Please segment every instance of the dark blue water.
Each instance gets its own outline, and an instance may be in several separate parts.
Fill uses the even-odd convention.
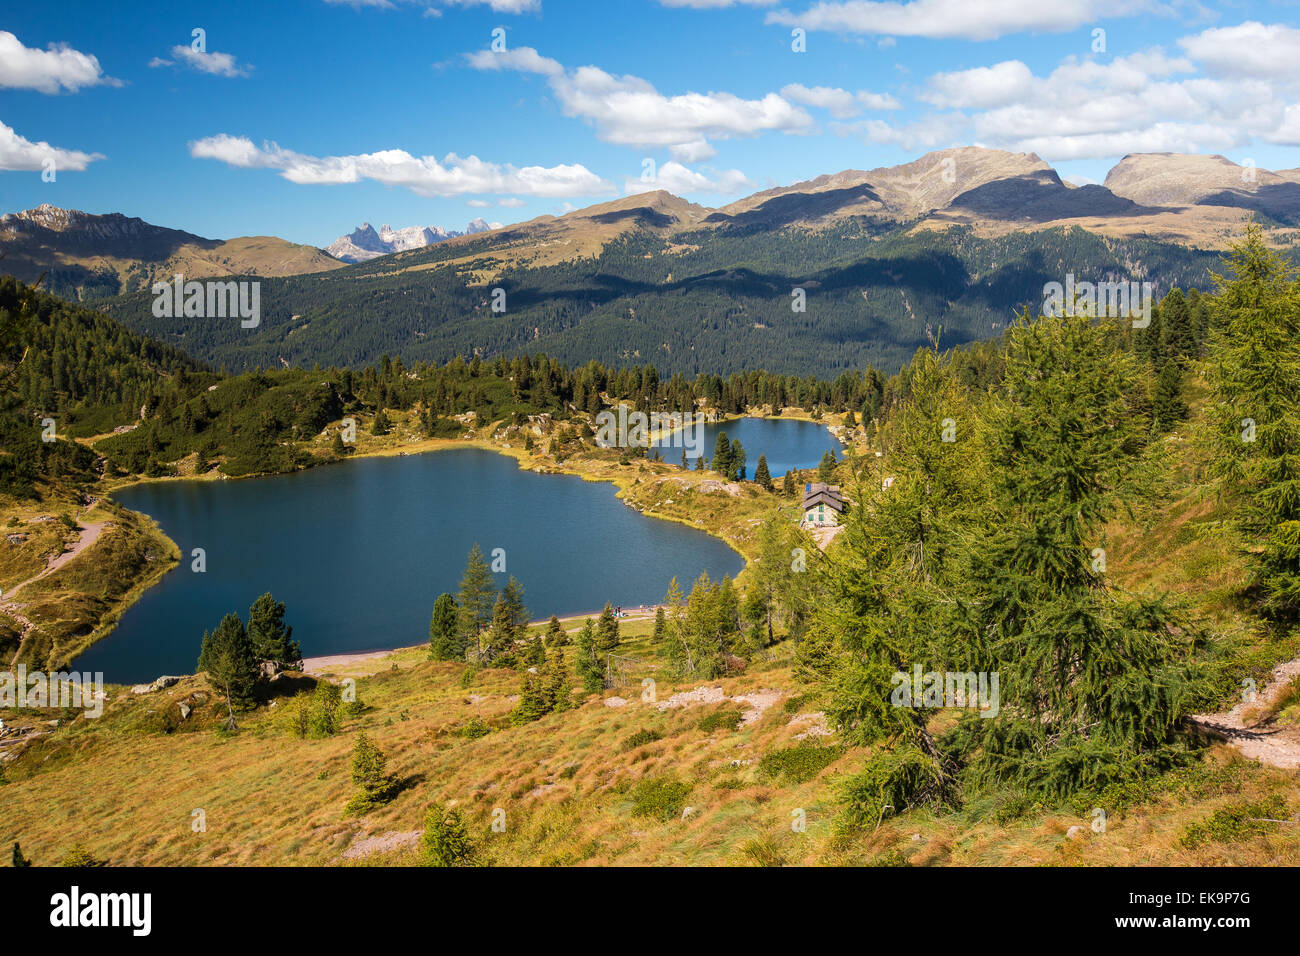
[[[114,632],[84,653],[74,665],[78,670],[103,672],[110,683],[146,682],[162,674],[194,672],[203,632],[214,628],[226,613],[237,610],[244,619],[253,600],[268,590],[287,605],[286,619],[306,656],[407,646],[427,641],[431,608],[440,592],[456,593],[468,552],[476,541],[490,561],[493,548],[505,548],[506,572],[495,575],[500,587],[511,573],[524,585],[532,618],[600,610],[606,601],[627,606],[660,601],[674,575],[685,588],[704,570],[715,580],[741,570],[744,560],[719,539],[677,523],[645,517],[617,500],[614,485],[520,470],[513,459],[489,451],[460,449],[406,457],[368,458],[283,476],[235,481],[154,483],[127,488],[113,495],[123,506],[152,515],[183,552],[183,561],[127,611]],[[206,549],[206,573],[191,571],[192,549]]]
[[[816,468],[827,450],[833,450],[838,458],[843,457],[844,447],[822,424],[792,419],[747,417],[723,423],[708,424],[702,427],[703,439],[700,448],[706,458],[712,459],[718,433],[725,431],[729,440],[739,440],[746,452],[746,476],[752,479],[760,455],[766,455],[770,474],[775,480],[791,469],[805,469]],[[679,438],[674,446],[663,442],[657,446],[668,463],[680,463],[682,448]],[[692,462],[696,456],[688,450],[687,459]]]

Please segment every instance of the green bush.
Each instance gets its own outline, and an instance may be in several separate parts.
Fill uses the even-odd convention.
[[[1180,840],[1181,845],[1188,848],[1195,848],[1210,842],[1227,843],[1240,841],[1252,836],[1263,835],[1276,832],[1279,824],[1266,821],[1273,820],[1287,820],[1288,809],[1285,799],[1279,794],[1274,794],[1264,800],[1238,803],[1220,809],[1203,822],[1188,825]]]
[[[710,733],[720,730],[734,730],[738,727],[742,712],[736,708],[724,707],[707,714],[697,722],[697,729]]]
[[[759,771],[772,779],[782,779],[788,783],[798,784],[813,779],[824,769],[844,754],[844,748],[836,746],[824,747],[814,744],[802,744],[773,751],[760,758]]]
[[[646,728],[637,731],[627,738],[620,747],[620,751],[625,753],[651,743],[658,741],[662,739],[662,735],[657,731]]]
[[[651,817],[665,822],[673,819],[680,815],[685,805],[685,800],[692,788],[690,784],[678,781],[669,777],[643,778],[632,790],[632,815],[638,817]]]

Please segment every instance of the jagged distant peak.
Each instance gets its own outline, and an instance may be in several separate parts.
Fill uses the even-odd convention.
[[[450,239],[500,228],[500,223],[488,223],[479,217],[471,221],[463,232],[451,230],[435,225],[394,228],[385,222],[377,232],[369,222],[363,222],[360,227],[337,239],[326,248],[327,253],[345,262],[361,262],[383,255],[417,249]]]

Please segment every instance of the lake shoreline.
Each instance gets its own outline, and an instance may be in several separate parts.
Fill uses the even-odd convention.
[[[631,491],[641,482],[637,474],[610,472],[611,464],[591,456],[572,457],[560,462],[548,461],[515,445],[486,437],[462,437],[458,438],[422,438],[383,447],[358,449],[343,459],[321,460],[290,472],[268,472],[237,476],[222,475],[214,469],[203,475],[134,476],[105,482],[101,492],[106,496],[137,485],[191,481],[203,482],[275,477],[313,470],[327,465],[344,464],[351,459],[404,457],[464,449],[478,449],[513,458],[520,471],[575,476],[589,482],[613,484],[618,490],[616,496],[624,505],[644,516],[683,525],[703,532],[723,542],[743,560],[743,566],[736,579],[747,573],[753,559],[738,531],[743,522],[706,523],[692,517],[665,513],[637,500]],[[148,579],[136,582],[124,601],[114,608],[113,620],[101,622],[96,629],[95,638],[80,648],[79,654],[113,634],[122,616],[166,576],[155,571]],[[802,421],[826,426],[841,444],[846,445],[835,433],[839,429],[800,410],[791,409],[779,415],[749,414],[718,415],[715,421],[720,423],[751,418],[774,421]],[[662,465],[678,473],[688,482],[715,480],[701,477],[713,472],[699,472],[665,461]],[[175,549],[174,554],[181,555],[181,549],[149,515],[135,511],[156,526],[160,537]],[[494,430],[502,423],[494,422],[485,428]],[[394,648],[384,652],[390,654],[402,649]]]

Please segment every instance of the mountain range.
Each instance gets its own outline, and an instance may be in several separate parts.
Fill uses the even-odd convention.
[[[279,276],[312,273],[340,267],[342,263],[317,248],[267,236],[242,237],[226,240],[211,240],[183,231],[159,226],[117,213],[98,215],[43,204],[33,209],[0,216],[0,271],[30,282],[45,274],[43,288],[70,300],[91,300],[149,289],[156,277],[168,279],[176,273],[198,278],[225,275]]]
[[[241,267],[262,277],[262,321],[254,334],[222,321],[152,318],[141,280],[104,304],[106,309],[129,326],[231,369],[288,365],[373,363],[386,353],[409,361],[445,361],[457,354],[491,356],[543,351],[571,364],[594,359],[610,365],[653,364],[665,373],[725,373],[759,367],[783,373],[832,375],[870,363],[889,369],[935,338],[949,345],[997,335],[1019,309],[1040,307],[1044,283],[1065,278],[1151,281],[1158,295],[1172,287],[1206,287],[1226,245],[1254,218],[1271,244],[1293,249],[1300,232],[1300,170],[1269,171],[1235,164],[1223,157],[1158,153],[1125,156],[1099,184],[1073,185],[1033,154],[966,147],[933,152],[900,166],[841,172],[759,192],[714,210],[660,190],[627,196],[567,213],[458,236],[430,227],[359,229],[329,248],[362,261],[350,265],[305,246],[297,269],[286,257],[279,271]],[[42,226],[49,255],[89,255],[96,245],[122,242],[83,225],[74,235]],[[795,288],[804,289],[806,311],[791,308]]]
[[[440,226],[413,226],[395,230],[385,223],[377,233],[368,222],[351,233],[340,237],[325,248],[325,252],[341,261],[349,263],[361,262],[396,252],[417,249],[453,238],[481,233],[500,227],[500,223],[489,224],[480,217],[469,222],[464,232],[449,231]]]

